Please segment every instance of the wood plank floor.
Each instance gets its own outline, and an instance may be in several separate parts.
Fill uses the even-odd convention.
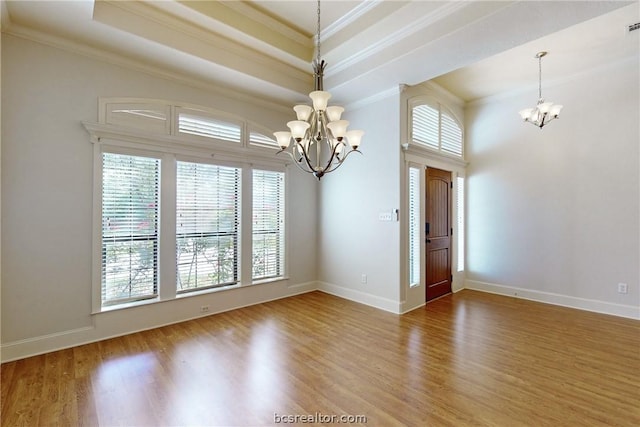
[[[368,426],[640,426],[640,322],[466,290],[437,300],[404,316],[395,315],[318,292],[285,299],[1,365],[1,413],[3,426],[59,426],[274,425],[280,416],[313,415],[317,421],[327,421],[329,416],[364,416]]]

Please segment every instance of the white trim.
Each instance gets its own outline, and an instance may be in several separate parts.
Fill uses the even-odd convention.
[[[364,0],[358,4],[355,8],[351,10],[341,17],[324,28],[321,33],[321,42],[324,42],[328,39],[355,22],[371,10],[375,9],[383,0]],[[315,34],[313,38],[314,43],[317,42],[317,37]]]
[[[396,314],[401,314],[401,303],[397,301],[348,288],[324,282],[318,282],[318,290],[326,293],[352,301],[370,306],[379,309]]]
[[[421,30],[441,20],[455,12],[467,6],[466,2],[446,2],[445,4],[434,11],[402,27],[397,31],[370,45],[365,49],[360,50],[357,54],[350,56],[331,67],[329,72],[325,73],[325,77],[330,77],[353,66],[371,56],[373,56],[385,49],[392,47],[404,39]]]
[[[162,303],[132,307],[126,310],[107,311],[93,316],[93,325],[5,343],[0,347],[2,355],[2,363],[117,337],[178,323],[194,319],[293,296],[317,290],[317,282],[312,281],[287,286],[284,282],[236,288],[211,294],[206,294],[185,298],[180,298]],[[204,303],[211,306],[211,311],[204,315],[200,314],[194,315]]]
[[[207,157],[245,164],[259,162],[276,167],[283,167],[291,161],[288,157],[277,157],[273,151],[266,151],[229,142],[221,142],[204,138],[192,138],[182,135],[178,136],[153,134],[138,129],[88,122],[81,122],[90,135],[90,141],[95,144],[104,144],[116,147],[131,147],[146,150],[154,150],[159,152],[188,155],[199,157]]]
[[[405,161],[427,165],[437,168],[459,172],[463,172],[468,164],[469,163],[461,159],[438,152],[416,144],[403,144],[402,149],[404,153],[404,157]]]
[[[549,292],[535,290],[471,280],[466,279],[464,288],[468,289],[529,300],[582,310],[628,318],[640,320],[640,306],[626,305],[553,293]]]

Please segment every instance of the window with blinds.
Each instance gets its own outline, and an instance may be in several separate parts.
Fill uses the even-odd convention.
[[[420,197],[420,169],[411,167],[409,171],[409,222],[408,226],[409,232],[409,246],[408,250],[409,256],[409,283],[411,287],[418,286],[420,283]]]
[[[218,166],[209,164],[177,161],[176,196],[176,244],[177,266],[177,292],[182,293],[200,289],[234,284],[238,282],[238,257],[240,181],[241,172],[240,168]]]
[[[285,178],[283,172],[257,170],[253,170],[253,220],[252,279],[259,280],[279,277],[284,275],[285,243],[285,225],[284,221],[285,209]]]
[[[462,130],[457,121],[449,111],[439,103],[431,105],[425,104],[416,105],[412,109],[411,129],[412,133],[412,142],[434,150],[458,157],[463,157],[463,141]]]
[[[102,155],[102,220],[101,303],[106,306],[156,297],[158,287],[158,212],[160,159],[108,153]]]

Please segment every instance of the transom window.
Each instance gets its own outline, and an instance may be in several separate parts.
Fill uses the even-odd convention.
[[[414,104],[411,109],[410,124],[410,141],[415,144],[449,155],[459,157],[463,157],[463,137],[462,128],[453,114],[444,106],[437,102]]]

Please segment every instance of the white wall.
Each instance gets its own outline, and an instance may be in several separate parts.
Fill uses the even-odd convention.
[[[352,154],[341,168],[323,178],[320,184],[319,251],[319,270],[320,290],[398,313],[400,300],[399,247],[399,221],[384,222],[379,220],[379,213],[400,208],[400,196],[399,95],[395,94],[355,110],[346,109],[344,118],[350,121],[350,129],[366,129],[361,148],[363,155]],[[367,274],[367,284],[361,283],[362,274]]]
[[[466,112],[467,145],[469,162],[467,184],[467,287],[631,317],[640,317],[639,238],[639,158],[640,76],[637,57],[557,82],[544,82],[543,93],[547,99],[565,106],[560,118],[541,129],[519,120],[518,111],[537,102],[534,90],[487,100],[471,105]],[[628,283],[629,291],[625,296],[617,292],[618,282]]]
[[[120,96],[176,100],[206,106],[236,114],[263,125],[280,129],[291,117],[278,108],[249,104],[241,99],[171,81],[9,35],[2,34],[2,164],[1,168],[2,196],[2,337],[3,361],[40,352],[199,316],[199,305],[209,304],[212,313],[316,288],[317,184],[301,173],[293,172],[289,194],[291,204],[289,281],[261,285],[95,315],[91,315],[92,145],[81,121],[97,122],[98,96]]]

